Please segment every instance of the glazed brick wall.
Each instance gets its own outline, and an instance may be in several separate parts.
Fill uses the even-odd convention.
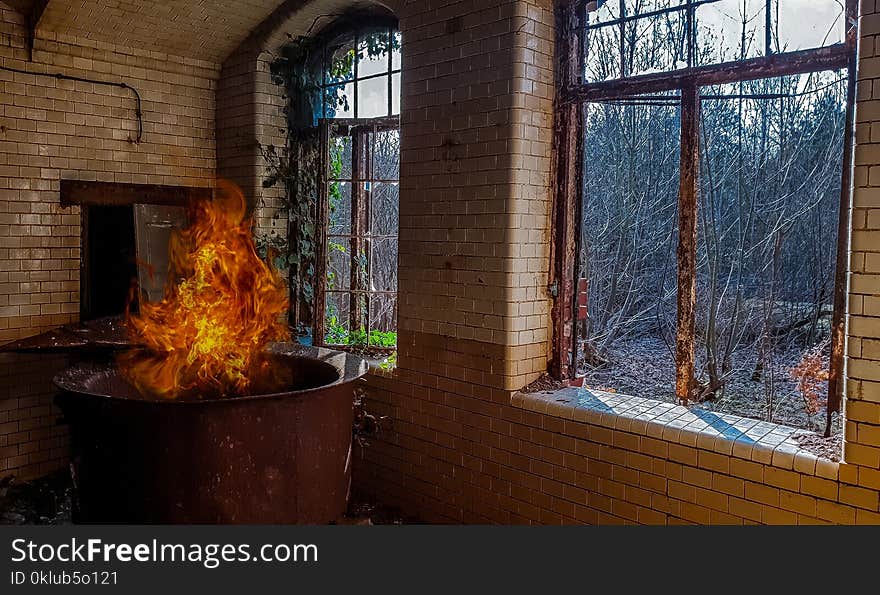
[[[861,28],[856,120],[855,190],[853,198],[849,304],[849,338],[848,347],[845,443],[845,460],[857,468],[860,484],[880,489],[880,238],[880,5],[873,0],[862,0],[861,5]]]
[[[60,414],[53,401],[56,392],[51,380],[54,375],[66,368],[69,362],[65,356],[0,354],[0,478],[13,474],[18,479],[26,479],[39,476],[66,466],[69,460],[68,428],[60,422]]]
[[[53,77],[0,71],[0,344],[47,330],[78,319],[81,230],[79,207],[60,207],[59,182],[62,178],[88,180],[196,186],[212,185],[215,174],[215,88],[220,65],[78,38],[61,33],[41,32],[35,43],[33,61],[28,61],[23,17],[0,2],[0,59],[4,66],[36,73],[57,73],[111,81],[124,81],[139,90],[143,101],[143,142],[132,144],[136,128],[134,101],[128,90],[101,85],[59,80]],[[0,477],[10,473],[25,478],[64,462],[59,456],[61,435],[55,433],[56,411],[51,410],[51,385],[35,382],[37,394],[28,394],[22,384],[10,384],[17,366],[3,362],[0,379]],[[27,363],[22,373],[34,381],[39,375],[37,363]]]
[[[37,39],[32,63],[27,61],[22,17],[11,10],[2,10],[0,57],[6,66],[34,72],[56,73],[128,83],[140,91],[143,101],[144,132],[142,144],[132,144],[136,126],[134,100],[126,89],[0,71],[2,116],[0,123],[0,344],[75,320],[79,312],[80,223],[78,207],[62,208],[59,203],[60,178],[198,186],[210,185],[215,175],[214,122],[214,90],[218,67],[189,59],[153,58],[151,54],[53,34]]]
[[[498,345],[508,348],[487,373],[492,377],[491,387],[518,389],[545,370],[549,322],[548,280],[550,159],[552,142],[552,13],[549,3],[495,1],[491,2],[432,2],[407,5],[401,17],[403,65],[399,287],[399,326],[402,343],[409,337],[438,336],[474,342],[493,352]]]
[[[862,2],[856,181],[853,215],[845,464],[821,461],[805,468],[794,461],[742,457],[696,440],[691,443],[614,420],[598,423],[578,419],[574,408],[541,406],[514,393],[546,367],[548,319],[547,281],[551,187],[553,12],[550,0],[431,0],[396,4],[403,37],[403,77],[399,367],[393,372],[376,372],[368,378],[368,406],[377,414],[388,415],[383,434],[355,460],[355,485],[428,521],[522,523],[880,523],[880,356],[876,343],[880,334],[874,253],[880,253],[877,219],[880,159],[877,126],[880,102],[873,81],[878,78],[880,19],[875,1]],[[304,32],[331,3],[291,1],[279,8],[278,19],[261,29],[224,63],[216,85],[217,170],[239,182],[257,199],[263,174],[254,144],[275,138],[283,99],[267,79],[265,50],[282,42],[286,33]],[[44,402],[23,393],[14,395],[15,408],[0,409],[1,450],[35,424],[54,428]],[[18,466],[51,465],[64,438],[47,430],[4,454]],[[43,176],[21,177],[47,186],[34,205],[58,201]],[[157,147],[150,158],[171,167],[170,155]],[[170,176],[198,180],[203,177],[171,168]],[[204,77],[208,106],[213,99],[212,75]],[[121,48],[92,48],[117,56]],[[41,454],[29,463],[33,443]],[[184,137],[183,146],[195,146],[195,138]],[[150,69],[137,80],[153,81]],[[50,237],[65,237],[60,227]],[[267,210],[262,225],[273,219]],[[65,50],[82,51],[72,43]]]
[[[862,3],[856,177],[853,219],[845,453],[845,463],[771,455],[744,457],[723,442],[705,441],[684,433],[639,429],[624,418],[603,417],[604,424],[582,420],[574,406],[538,405],[510,391],[498,377],[518,347],[511,324],[525,324],[517,316],[503,321],[498,347],[464,338],[450,319],[457,314],[451,302],[435,310],[434,300],[452,286],[451,274],[438,284],[430,271],[455,270],[454,263],[432,259],[429,249],[449,250],[443,239],[451,225],[447,213],[434,211],[445,193],[439,192],[434,203],[411,188],[402,194],[402,232],[416,220],[420,239],[401,245],[401,291],[408,294],[400,315],[421,325],[406,325],[401,333],[400,366],[395,373],[370,376],[368,406],[388,418],[383,436],[364,451],[355,472],[358,486],[429,521],[513,523],[635,523],[658,524],[701,523],[750,524],[877,523],[880,482],[880,307],[880,264],[873,258],[880,250],[879,177],[871,174],[880,168],[878,92],[873,82],[880,79],[880,14],[874,0]],[[469,64],[454,60],[474,38],[453,43],[447,13],[423,14],[418,24],[448,40],[444,56],[404,49],[404,176],[442,166],[427,145],[445,142],[428,134],[411,144],[407,124],[422,121],[422,101],[451,102],[451,111],[467,96],[474,79],[453,76],[457,68],[468,72]],[[546,35],[538,48],[552,40],[550,6],[523,2],[504,3],[515,14],[542,25],[532,34]],[[444,172],[452,189],[457,185],[469,192],[474,177],[453,170]],[[535,77],[552,63],[536,53],[525,76]],[[461,235],[482,227],[478,216],[456,219]],[[512,81],[508,84],[543,106],[540,87],[525,88]],[[504,239],[509,251],[527,243],[528,234],[510,234]],[[481,18],[476,11],[461,18],[475,25],[474,36],[479,36]],[[518,175],[513,167],[496,171],[502,184]],[[518,62],[519,53],[515,50],[497,58]],[[448,10],[472,8],[468,3],[449,3]],[[405,284],[406,275],[420,276],[419,283]],[[507,30],[519,30],[523,21],[513,20]],[[549,203],[535,201],[535,215]],[[420,187],[430,187],[431,177],[423,177]],[[455,153],[454,142],[439,150]],[[548,189],[535,186],[546,199]]]

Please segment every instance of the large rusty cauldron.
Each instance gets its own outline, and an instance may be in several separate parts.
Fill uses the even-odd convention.
[[[86,523],[150,523],[325,524],[339,519],[345,510],[350,482],[353,393],[353,382],[368,370],[365,360],[350,354],[283,343],[272,348],[274,366],[283,366],[289,380],[283,392],[225,399],[186,401],[145,400],[121,377],[112,359],[80,363],[56,376],[55,382],[62,391],[57,401],[70,427],[77,503],[74,521]]]

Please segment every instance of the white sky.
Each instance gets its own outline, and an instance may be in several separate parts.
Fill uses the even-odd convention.
[[[779,44],[781,49],[789,51],[819,47],[843,41],[844,25],[844,10],[842,2],[837,0],[780,0],[778,5],[779,13]],[[701,27],[710,30],[722,40],[728,59],[739,47],[742,29],[742,16],[744,13],[749,21],[747,25],[748,35],[757,43],[747,55],[752,56],[763,54],[765,30],[763,0],[721,0],[717,3],[700,6],[697,10],[698,21]]]
[[[843,41],[844,24],[843,20],[844,8],[843,0],[773,0],[774,9],[778,4],[780,46],[789,51],[823,46]],[[753,56],[763,52],[764,38],[764,10],[765,0],[721,0],[717,2],[699,6],[696,13],[700,31],[709,30],[721,40],[729,57],[738,52],[742,29],[742,14],[747,15],[747,36],[759,43],[749,55]],[[591,22],[606,21],[618,14],[619,0],[607,0],[600,10],[591,14]],[[626,0],[629,7],[640,6],[643,13],[672,4],[664,0]]]

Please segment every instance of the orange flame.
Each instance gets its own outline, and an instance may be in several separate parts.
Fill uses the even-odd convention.
[[[139,314],[127,314],[128,329],[136,348],[123,354],[118,361],[123,374],[142,394],[171,399],[191,393],[232,396],[246,394],[252,379],[266,364],[264,349],[269,342],[289,339],[289,329],[284,319],[288,306],[287,290],[278,272],[259,257],[255,247],[243,195],[230,183],[219,183],[214,200],[194,204],[188,228],[173,234],[169,246],[169,270],[164,299],[157,303],[141,303]]]

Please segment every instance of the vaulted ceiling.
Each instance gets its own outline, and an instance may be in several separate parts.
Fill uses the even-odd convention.
[[[263,21],[281,4],[284,0],[47,0],[5,0],[23,13],[44,7],[38,26],[38,34],[45,31],[66,34],[112,44],[215,62],[220,62],[227,56]]]

